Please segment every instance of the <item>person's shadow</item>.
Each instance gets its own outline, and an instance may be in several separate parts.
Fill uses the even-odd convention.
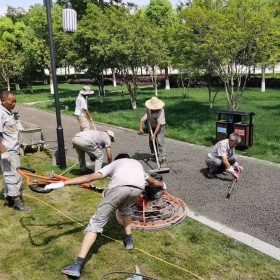
[[[209,180],[218,179],[224,181],[231,181],[234,179],[230,176],[229,178],[230,173],[229,175],[225,170],[225,168],[219,168],[217,172],[214,177],[215,178],[209,178],[207,174],[208,173],[208,169],[207,167],[200,169],[200,172],[203,176]]]

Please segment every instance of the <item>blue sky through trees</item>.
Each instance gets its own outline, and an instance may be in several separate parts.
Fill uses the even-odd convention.
[[[42,4],[43,2],[43,0],[0,0],[0,16],[4,15],[6,11],[6,9],[8,5],[14,7],[22,7],[26,9],[35,4],[38,3]],[[129,0],[129,2],[133,2],[138,5],[140,6],[144,6],[149,4],[150,2],[150,0]],[[179,0],[169,0],[170,3],[174,6],[175,6],[175,4],[179,2]],[[126,1],[127,3],[127,0],[123,0]]]

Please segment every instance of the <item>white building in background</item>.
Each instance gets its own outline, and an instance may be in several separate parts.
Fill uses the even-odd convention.
[[[86,70],[78,72],[75,72],[75,68],[73,67],[69,67],[63,68],[65,67],[61,68],[57,68],[57,70],[56,74],[59,75],[66,75],[83,74],[87,71]],[[280,64],[277,64],[274,68],[272,67],[267,67],[265,73],[268,74],[279,74],[280,72]],[[140,68],[139,66],[138,75],[149,75],[150,73],[148,67],[144,67]],[[262,71],[261,66],[257,66],[259,67],[255,67],[254,71],[251,71],[251,73],[256,74],[262,74]],[[178,70],[170,67],[169,70],[169,74],[178,74]],[[112,75],[112,71],[111,69],[107,69],[103,71],[104,76],[105,75]],[[164,74],[164,70],[162,69],[163,70],[158,69],[157,74],[159,75]],[[44,72],[46,76],[49,76],[49,70],[44,68]]]

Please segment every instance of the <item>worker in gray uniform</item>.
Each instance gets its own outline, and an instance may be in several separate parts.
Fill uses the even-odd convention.
[[[235,148],[241,140],[241,136],[235,133],[230,134],[229,139],[225,139],[217,142],[210,153],[208,153],[206,160],[206,164],[208,167],[208,173],[207,171],[208,178],[214,178],[216,173],[222,170],[224,170],[231,174],[234,178],[239,179],[239,173],[243,171],[243,167],[238,164],[236,155],[235,154]]]
[[[79,92],[79,94],[76,100],[76,103],[74,115],[75,115],[80,125],[80,129],[81,131],[88,130],[90,129],[90,125],[93,124],[93,119],[89,111],[88,106],[88,97],[94,93],[94,91],[91,91],[91,90],[90,86],[84,86]]]
[[[107,150],[106,151],[107,159],[108,163],[112,163],[112,155],[111,142],[115,141],[114,133],[110,130],[103,131],[93,130],[86,130],[78,133],[74,136],[72,140],[73,146],[77,151],[81,172],[85,174],[88,170],[86,166],[85,154],[88,154],[91,160],[95,162],[95,171],[96,171],[102,168],[103,158],[104,160],[103,149]]]
[[[1,158],[0,162],[3,175],[4,187],[4,198],[5,196],[4,206],[12,207],[16,210],[21,211],[29,211],[30,207],[27,206],[23,203],[21,189],[22,179],[20,175],[16,170],[20,165],[20,158],[19,151],[20,147],[19,140],[19,134],[14,117],[12,111],[16,104],[16,97],[14,93],[10,91],[5,91],[1,94],[0,117],[0,148]]]
[[[166,155],[165,136],[164,138],[165,130],[165,126],[166,124],[164,108],[165,103],[156,97],[155,96],[145,102],[145,105],[147,109],[147,113],[141,118],[139,125],[139,132],[140,134],[144,133],[144,126],[147,126],[149,133],[149,146],[152,154],[155,153],[153,145],[153,141],[157,142],[157,147],[158,151],[155,151],[158,153],[160,165],[161,167],[165,167],[167,163],[166,159]],[[151,129],[153,131],[150,131],[150,127]]]
[[[131,210],[129,206],[133,201],[141,195],[144,190],[146,181],[149,185],[166,189],[166,184],[151,177],[145,172],[140,162],[130,158],[128,154],[119,154],[112,163],[92,174],[87,175],[68,180],[63,182],[53,183],[45,186],[46,190],[63,188],[61,187],[72,185],[77,185],[101,179],[108,176],[110,180],[108,187],[105,191],[102,199],[95,214],[91,218],[85,230],[85,235],[75,263],[64,268],[61,272],[66,275],[72,277],[79,278],[86,257],[90,249],[95,242],[98,235],[103,232],[103,228],[114,213],[118,209],[120,212],[122,219],[126,236],[124,241],[125,249],[130,250],[133,248],[134,244],[132,237],[131,227],[132,223]]]

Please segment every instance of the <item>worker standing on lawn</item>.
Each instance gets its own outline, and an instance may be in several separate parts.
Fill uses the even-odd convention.
[[[95,214],[91,218],[85,230],[85,235],[75,263],[64,268],[61,272],[67,276],[79,278],[82,269],[84,265],[85,259],[90,249],[95,242],[98,235],[103,232],[103,228],[107,223],[111,215],[113,215],[118,208],[120,212],[123,222],[125,233],[124,245],[127,250],[131,250],[134,245],[131,228],[132,220],[131,216],[132,212],[129,206],[135,199],[139,197],[144,190],[146,181],[150,186],[160,187],[166,190],[166,184],[151,177],[145,173],[141,164],[137,161],[130,158],[128,154],[119,154],[112,163],[106,166],[94,173],[62,182],[54,183],[45,186],[45,190],[62,188],[62,187],[70,185],[77,185],[90,182],[101,179],[108,176],[110,180],[108,187],[105,191],[102,199]]]
[[[82,173],[86,173],[91,170],[87,169],[86,165],[85,154],[88,154],[91,160],[95,162],[95,172],[102,168],[103,159],[104,157],[102,149],[106,150],[108,164],[112,162],[112,155],[111,142],[115,141],[114,133],[110,130],[103,131],[93,130],[86,130],[78,133],[74,136],[72,140],[73,146],[76,150],[77,153],[81,171]]]
[[[231,174],[234,178],[239,179],[239,175],[238,173],[243,171],[243,167],[237,163],[237,159],[235,153],[235,148],[241,141],[241,136],[235,133],[231,133],[229,139],[225,139],[217,142],[210,153],[208,153],[206,160],[206,165],[208,166],[208,170],[207,174],[208,178],[214,178],[217,172],[225,170]]]
[[[20,165],[20,156],[19,151],[20,147],[19,140],[19,134],[14,117],[12,111],[16,104],[16,97],[14,93],[10,91],[5,91],[1,94],[0,117],[0,139],[1,167],[3,175],[4,187],[4,198],[5,196],[4,206],[12,207],[16,210],[21,211],[29,211],[31,207],[25,206],[22,200],[21,189],[22,179],[20,175],[17,171],[17,169]]]
[[[94,91],[91,91],[91,90],[90,86],[84,86],[80,91],[78,96],[76,100],[76,105],[74,114],[76,117],[80,125],[80,130],[82,131],[91,129],[90,128],[91,123],[93,126],[93,119],[88,109],[88,103],[87,101],[88,97],[94,93]]]
[[[152,98],[146,101],[145,105],[147,108],[147,113],[141,118],[139,126],[139,130],[140,134],[144,132],[144,126],[147,126],[149,133],[149,146],[152,154],[156,153],[155,152],[153,146],[153,140],[156,141],[157,145],[159,160],[161,167],[165,167],[167,163],[166,160],[166,151],[164,133],[165,135],[165,123],[166,125],[164,108],[165,103],[156,97],[152,97]],[[152,130],[152,134],[150,130],[149,122]]]

